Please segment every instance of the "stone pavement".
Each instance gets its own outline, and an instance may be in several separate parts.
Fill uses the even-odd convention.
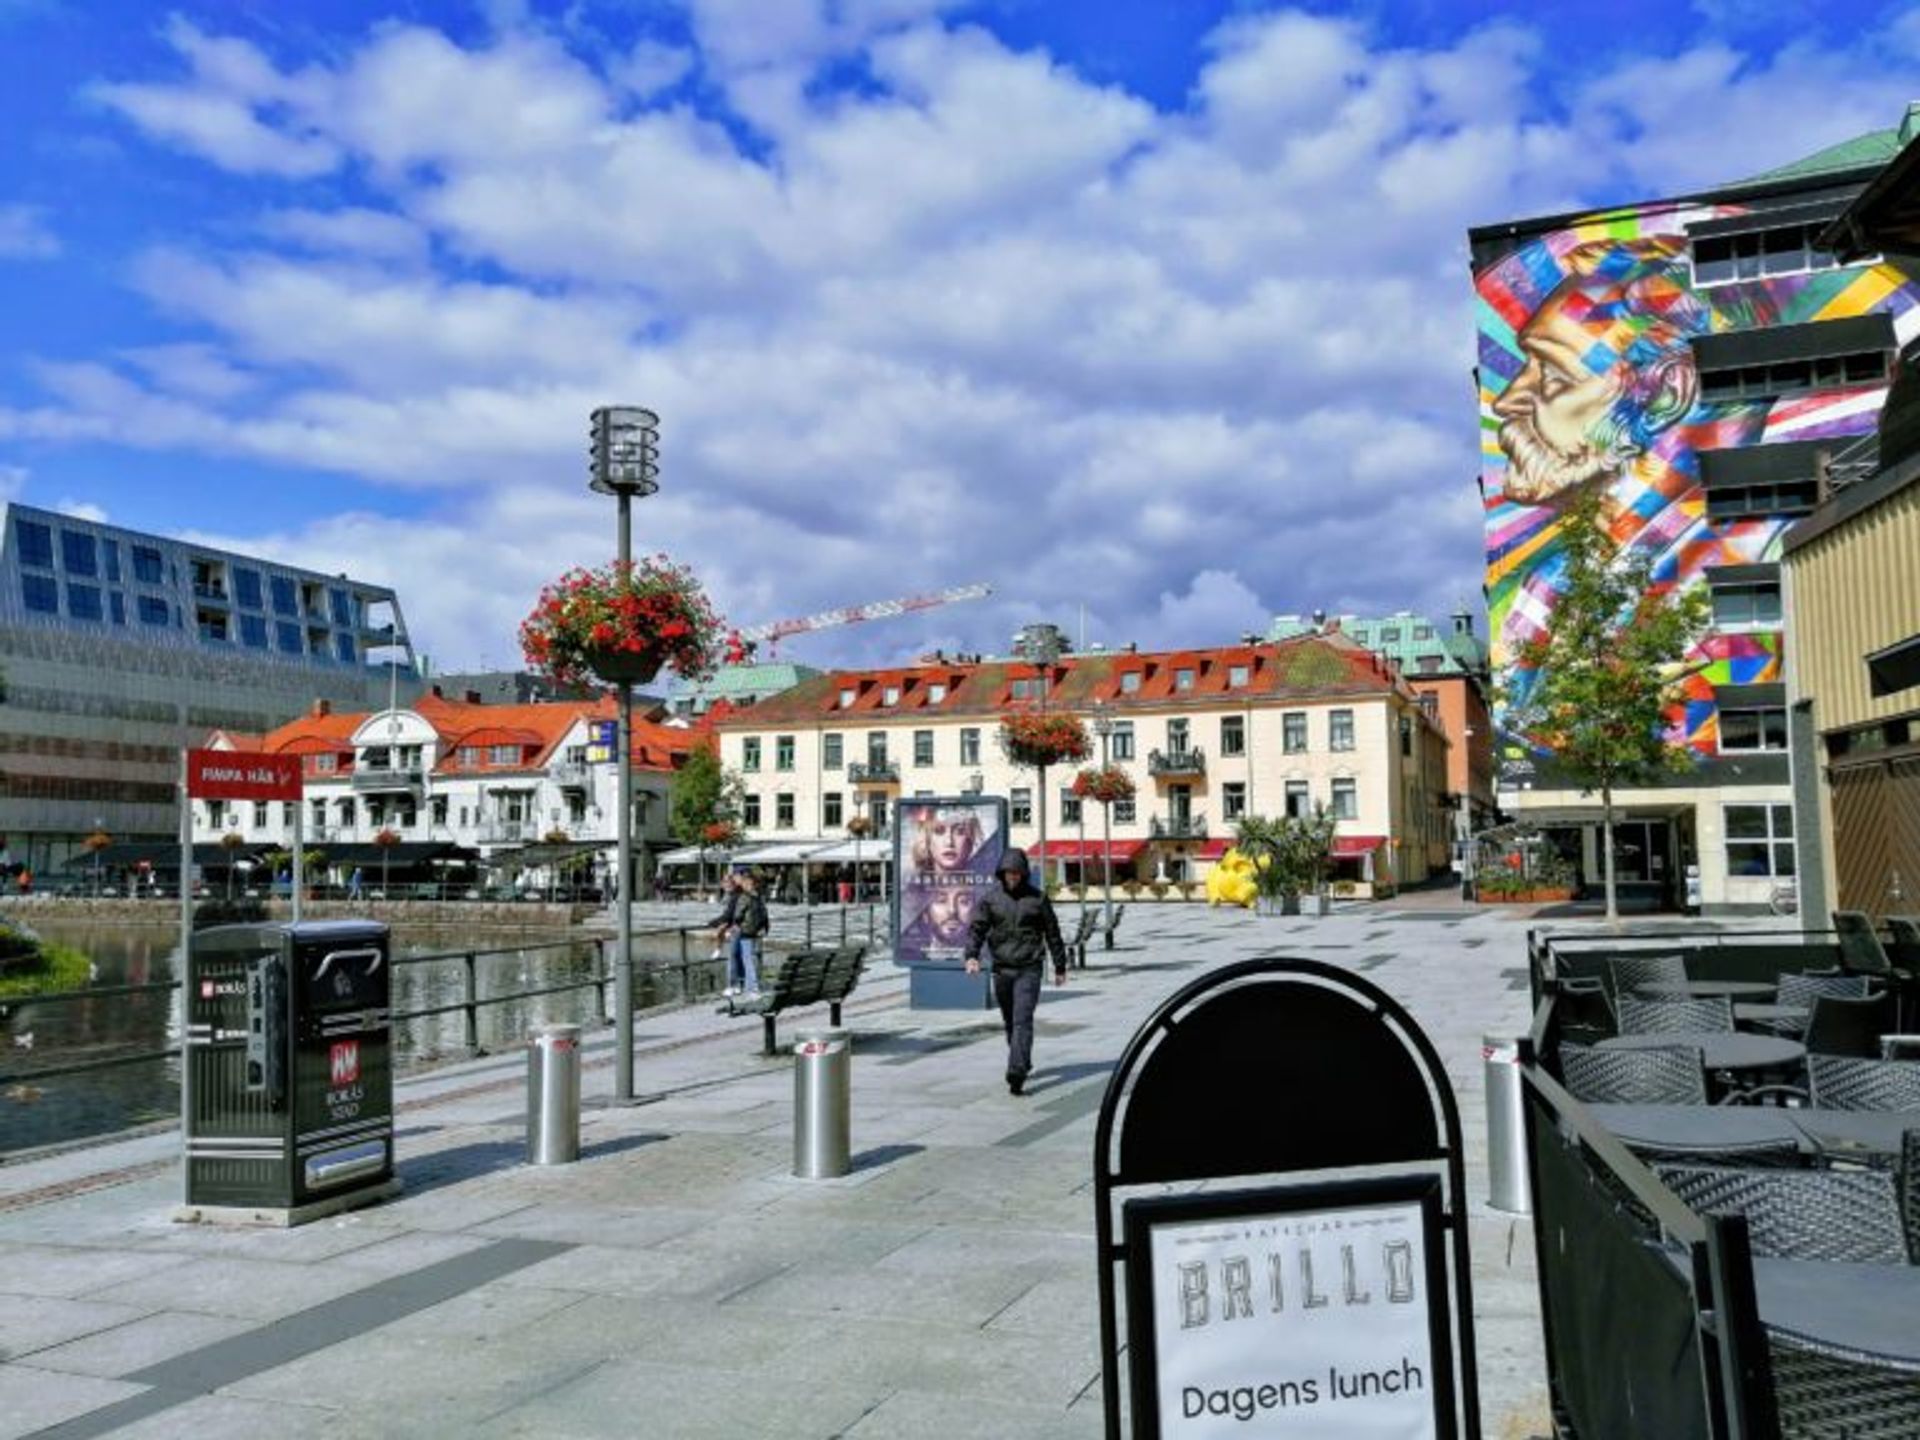
[[[1093,1437],[1101,1432],[1090,1150],[1093,1121],[1111,1064],[1142,1018],[1178,985],[1226,961],[1265,953],[1321,957],[1365,973],[1407,1005],[1443,1055],[1456,1086],[1468,1147],[1481,1386],[1487,1436],[1526,1437],[1548,1429],[1529,1228],[1485,1208],[1481,1035],[1525,1030],[1524,914],[1463,908],[1447,894],[1416,894],[1319,919],[1267,918],[1191,905],[1129,906],[1115,948],[1044,996],[1028,1095],[1007,1095],[997,1020],[976,1012],[910,1012],[900,973],[880,964],[847,1009],[854,1036],[854,1174],[828,1183],[791,1178],[791,1061],[759,1058],[760,1025],[694,1007],[638,1017],[637,1081],[650,1103],[612,1108],[610,1031],[590,1040],[580,1163],[543,1170],[523,1166],[523,1060],[518,1053],[442,1069],[402,1085],[397,1146],[406,1193],[388,1204],[285,1232],[176,1225],[167,1217],[180,1192],[177,1135],[150,1136],[0,1167],[0,1436],[403,1436]],[[783,1041],[809,1028],[805,1014],[783,1020]]]

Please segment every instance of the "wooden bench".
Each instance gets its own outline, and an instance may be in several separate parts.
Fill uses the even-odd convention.
[[[829,1004],[831,1025],[840,1026],[842,1001],[854,990],[864,969],[865,945],[829,949],[801,950],[765,963],[759,995],[730,997],[717,1011],[731,1016],[760,1015],[764,1025],[763,1055],[772,1056],[777,1053],[777,1016],[784,1011],[820,1003]]]
[[[1104,948],[1110,950],[1113,946],[1113,936],[1119,925],[1126,907],[1123,903],[1114,907],[1110,923],[1104,927]]]
[[[1065,943],[1070,963],[1076,968],[1085,968],[1087,961],[1087,945],[1098,924],[1098,912],[1088,909],[1082,911],[1074,933]]]

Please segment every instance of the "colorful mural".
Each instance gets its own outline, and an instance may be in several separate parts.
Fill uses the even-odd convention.
[[[1897,319],[1920,305],[1920,290],[1890,266],[1832,268],[1695,287],[1684,226],[1742,212],[1731,208],[1627,212],[1534,238],[1477,274],[1483,494],[1493,677],[1510,699],[1496,710],[1503,778],[1535,776],[1551,762],[1502,722],[1513,701],[1524,700],[1539,678],[1517,662],[1526,641],[1550,629],[1564,575],[1558,540],[1561,507],[1588,487],[1604,487],[1603,505],[1621,556],[1648,557],[1657,594],[1700,583],[1713,566],[1776,561],[1788,521],[1764,518],[1709,522],[1700,477],[1700,451],[1776,442],[1860,436],[1872,430],[1885,397],[1885,381],[1756,400],[1704,400],[1689,341],[1698,336],[1887,312]],[[1711,636],[1690,659],[1685,703],[1673,716],[1675,738],[1705,752],[1716,746],[1712,686],[1781,679],[1778,633]]]

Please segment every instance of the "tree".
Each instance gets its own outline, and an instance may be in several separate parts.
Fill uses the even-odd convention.
[[[1317,892],[1327,872],[1337,820],[1321,806],[1310,816],[1286,816],[1270,818],[1248,813],[1235,822],[1236,848],[1253,860],[1255,885],[1263,898],[1282,900],[1287,913],[1295,912],[1300,895]]]
[[[1651,588],[1651,556],[1618,554],[1595,492],[1581,496],[1566,511],[1560,527],[1563,587],[1546,630],[1518,650],[1521,671],[1533,673],[1524,695],[1502,694],[1509,703],[1507,725],[1534,745],[1551,752],[1558,766],[1588,793],[1597,791],[1601,798],[1603,871],[1607,920],[1618,922],[1613,844],[1614,798],[1618,790],[1690,766],[1691,753],[1668,737],[1685,673],[1681,664],[1708,624],[1709,602],[1702,588],[1656,595]]]
[[[710,740],[692,747],[683,765],[674,773],[669,796],[669,829],[679,844],[706,848],[710,826],[736,827],[745,786],[738,776],[723,770],[715,744]],[[704,863],[701,880],[704,884]]]

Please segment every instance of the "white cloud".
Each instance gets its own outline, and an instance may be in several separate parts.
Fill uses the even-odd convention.
[[[8,464],[0,464],[0,503],[18,500],[23,494],[30,473],[26,467]]]
[[[63,497],[54,503],[51,508],[60,513],[71,517],[96,523],[106,523],[109,518],[108,512],[96,503],[78,500],[70,497]]]
[[[361,512],[229,542],[397,584],[422,644],[451,664],[509,653],[513,627],[553,572],[612,552],[612,509],[584,490],[584,416],[610,399],[647,402],[664,415],[664,489],[635,512],[640,543],[689,558],[743,623],[980,579],[997,593],[965,609],[814,637],[795,657],[893,657],[930,647],[996,649],[1019,623],[1086,614],[1106,642],[1195,643],[1260,628],[1264,610],[1446,610],[1480,583],[1468,225],[1728,180],[1899,118],[1906,84],[1895,30],[1836,49],[1801,41],[1769,55],[1709,42],[1657,59],[1597,57],[1570,82],[1549,35],[1521,23],[1492,23],[1442,47],[1387,46],[1366,23],[1289,11],[1239,15],[1208,38],[1190,96],[1172,110],[1089,80],[1058,56],[1015,51],[938,0],[689,0],[692,49],[544,23],[524,5],[495,4],[487,37],[463,42],[418,24],[384,23],[309,62],[171,23],[184,76],[120,76],[93,92],[153,140],[261,182],[252,225],[209,246],[192,222],[139,238],[130,280],[175,337],[39,365],[44,402],[0,411],[0,439],[104,440],[207,458],[337,471],[422,492],[401,519]]]
[[[39,207],[22,204],[0,205],[0,259],[50,259],[60,254],[61,247],[58,237],[48,226],[44,211]]]

